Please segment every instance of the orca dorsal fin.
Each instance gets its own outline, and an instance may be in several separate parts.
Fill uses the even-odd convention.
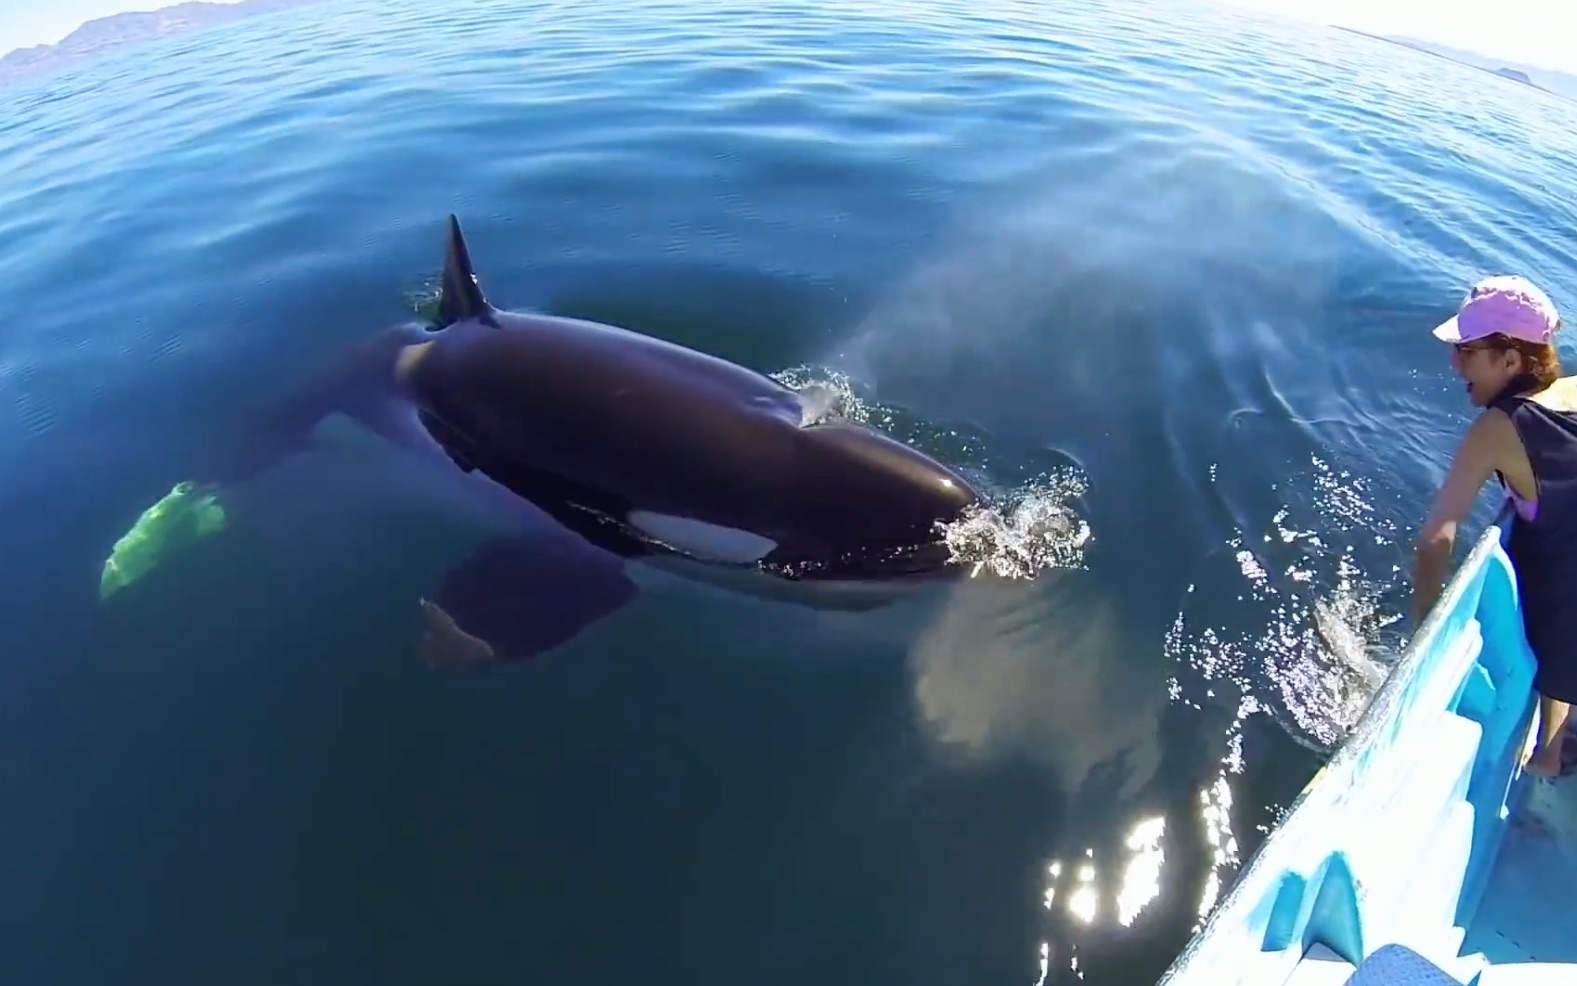
[[[451,213],[449,217],[449,239],[443,272],[442,287],[437,328],[441,328],[469,318],[476,318],[490,325],[497,326],[492,307],[484,296],[473,268],[468,249],[457,217]]]

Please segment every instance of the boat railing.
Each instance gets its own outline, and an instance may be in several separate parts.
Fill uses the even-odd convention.
[[[1515,574],[1504,547],[1511,515],[1504,509],[1476,541],[1344,742],[1299,795],[1157,986],[1218,986],[1283,983],[1308,949],[1320,943],[1354,966],[1380,945],[1391,941],[1455,955],[1451,942],[1418,941],[1422,937],[1460,935],[1488,880],[1534,707],[1533,660],[1523,632]]]

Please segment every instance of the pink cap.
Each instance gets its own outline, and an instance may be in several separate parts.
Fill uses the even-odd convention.
[[[1525,278],[1517,275],[1501,275],[1485,278],[1474,285],[1456,315],[1436,328],[1433,333],[1437,338],[1449,343],[1469,342],[1499,332],[1511,337],[1534,343],[1551,343],[1560,320],[1556,307],[1544,292]]]

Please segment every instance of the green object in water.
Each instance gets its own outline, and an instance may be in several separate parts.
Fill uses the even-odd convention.
[[[183,482],[143,513],[129,531],[116,542],[101,574],[100,597],[104,599],[141,578],[168,556],[223,528],[226,522],[225,511],[214,494],[201,490],[193,483]]]

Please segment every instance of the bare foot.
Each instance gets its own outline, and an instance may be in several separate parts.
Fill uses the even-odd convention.
[[[466,632],[457,625],[449,614],[436,604],[424,598],[419,600],[426,619],[426,627],[420,648],[422,656],[433,666],[452,668],[478,667],[493,663],[496,658],[493,648],[486,642]]]
[[[1538,751],[1525,762],[1524,771],[1538,776],[1549,777],[1558,777],[1561,771],[1560,752],[1560,745],[1552,745]]]

